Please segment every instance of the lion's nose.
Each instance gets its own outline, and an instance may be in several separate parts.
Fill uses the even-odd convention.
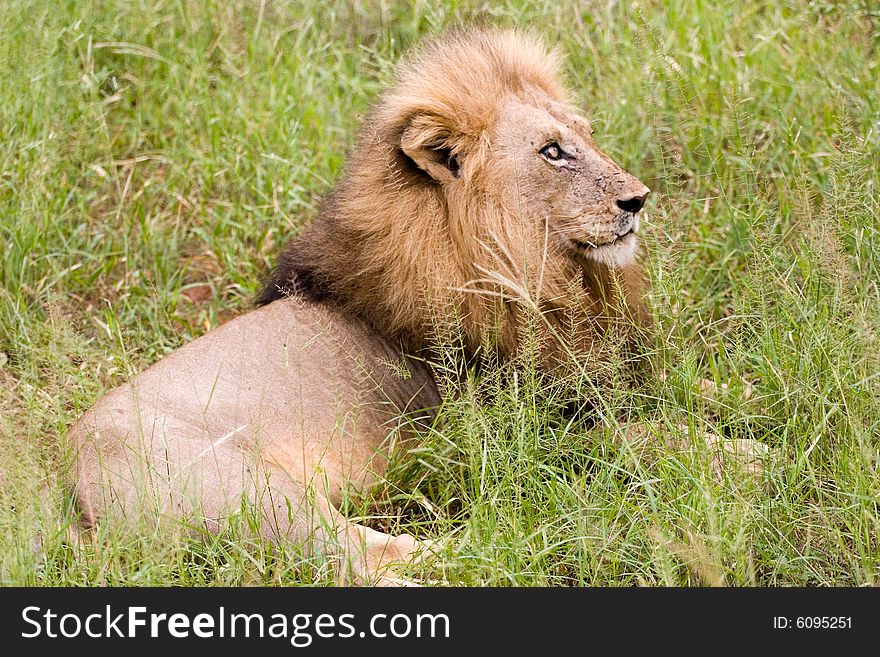
[[[616,200],[617,206],[623,211],[635,214],[641,210],[648,196],[649,192],[646,192],[642,194],[632,194]]]

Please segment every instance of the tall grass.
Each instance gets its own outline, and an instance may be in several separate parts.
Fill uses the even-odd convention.
[[[421,447],[399,462],[374,494],[349,501],[345,511],[374,525],[437,540],[441,555],[419,575],[453,584],[538,585],[875,585],[880,575],[878,445],[880,433],[880,188],[880,16],[871,2],[714,2],[560,3],[520,0],[506,4],[453,0],[440,3],[336,2],[37,2],[8,0],[0,16],[0,577],[5,584],[288,584],[333,582],[329,565],[287,546],[265,545],[233,527],[215,538],[118,537],[111,529],[81,548],[67,538],[72,503],[64,485],[71,460],[64,439],[67,428],[103,391],[246,308],[284,239],[304,226],[338,173],[361,117],[402,52],[420,38],[465,21],[533,27],[565,52],[568,76],[603,148],[653,189],[646,240],[659,340],[651,369],[664,375],[643,389],[620,388],[603,399],[611,427],[591,426],[564,415],[565,393],[522,365],[463,378]],[[778,453],[760,485],[748,477],[714,478],[700,452],[641,451],[615,440],[616,422],[644,420],[660,435],[703,431],[764,442]],[[709,395],[695,383],[712,380],[719,392]]]

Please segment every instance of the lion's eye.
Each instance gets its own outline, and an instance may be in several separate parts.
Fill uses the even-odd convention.
[[[551,142],[545,146],[540,150],[540,154],[551,162],[559,162],[563,160],[563,151],[557,142]]]

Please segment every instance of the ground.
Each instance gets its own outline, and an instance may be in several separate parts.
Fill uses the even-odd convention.
[[[319,199],[335,181],[364,112],[406,48],[425,36],[464,22],[533,27],[565,53],[566,74],[604,149],[655,190],[647,207],[646,247],[659,340],[650,368],[665,380],[641,390],[623,388],[603,401],[611,427],[593,428],[563,419],[559,397],[526,366],[517,374],[468,380],[412,460],[395,465],[376,494],[348,503],[347,512],[372,524],[438,541],[439,558],[413,575],[455,585],[874,585],[880,581],[878,443],[880,432],[880,217],[880,13],[873,2],[659,2],[351,2],[145,1],[41,2],[10,0],[0,14],[0,494],[0,584],[331,584],[328,563],[242,537],[233,527],[221,536],[165,541],[145,530],[134,540],[108,530],[81,548],[71,541],[66,429],[103,391],[230,317],[244,311],[282,243],[313,216]],[[762,477],[715,476],[700,453],[634,449],[615,440],[617,420],[645,420],[664,436],[708,430],[729,439],[753,438],[775,449]]]

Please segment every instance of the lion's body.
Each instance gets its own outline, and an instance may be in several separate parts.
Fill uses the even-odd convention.
[[[409,437],[414,427],[428,419],[440,400],[431,374],[423,363],[405,358],[401,351],[358,320],[317,304],[285,298],[231,321],[173,353],[107,395],[72,429],[71,438],[79,448],[77,462],[78,498],[89,526],[114,513],[134,520],[161,517],[197,518],[212,530],[241,508],[242,496],[262,507],[261,530],[266,536],[305,543],[312,537],[325,544],[336,540],[335,531],[321,532],[320,522],[339,523],[330,505],[338,505],[346,490],[366,488],[383,475],[392,441]],[[308,489],[324,504],[318,510],[301,507]]]
[[[163,500],[170,470],[181,484],[186,483],[185,467],[214,467],[212,460],[200,457],[208,449],[213,457],[222,452],[238,456],[259,454],[298,481],[317,487],[332,503],[338,503],[346,485],[365,486],[384,474],[386,460],[378,451],[399,424],[404,438],[410,431],[404,414],[414,422],[427,418],[440,400],[430,373],[422,363],[408,359],[393,345],[372,332],[361,322],[319,305],[284,299],[237,318],[171,354],[107,396],[81,419],[79,430],[96,427],[104,465],[115,471],[142,463],[137,453],[145,449],[149,454],[147,475]],[[94,468],[85,479],[97,480],[98,452],[87,449],[90,458],[79,458],[80,469]],[[80,489],[87,510],[93,507],[100,491]],[[136,406],[139,422],[133,425],[127,412]],[[210,509],[219,509],[224,500],[211,500]],[[239,506],[238,492],[232,491],[231,505]]]
[[[542,335],[542,365],[552,369],[568,357],[599,358],[594,346],[617,318],[644,325],[649,319],[642,303],[643,282],[636,259],[638,217],[648,189],[605,156],[591,140],[589,125],[570,108],[557,77],[558,61],[537,40],[516,33],[477,31],[441,39],[408,62],[365,123],[345,173],[312,225],[286,248],[260,300],[263,307],[239,317],[168,356],[98,402],[70,432],[77,450],[78,498],[91,524],[117,511],[145,511],[185,518],[195,512],[212,527],[239,507],[243,496],[261,510],[265,533],[273,538],[341,544],[361,579],[373,581],[387,563],[414,548],[410,537],[390,537],[345,521],[334,508],[347,487],[368,487],[383,471],[389,438],[413,435],[404,415],[428,417],[440,400],[429,366],[404,354],[427,358],[446,337],[459,337],[470,355],[488,347],[507,359],[518,351],[529,316]]]

